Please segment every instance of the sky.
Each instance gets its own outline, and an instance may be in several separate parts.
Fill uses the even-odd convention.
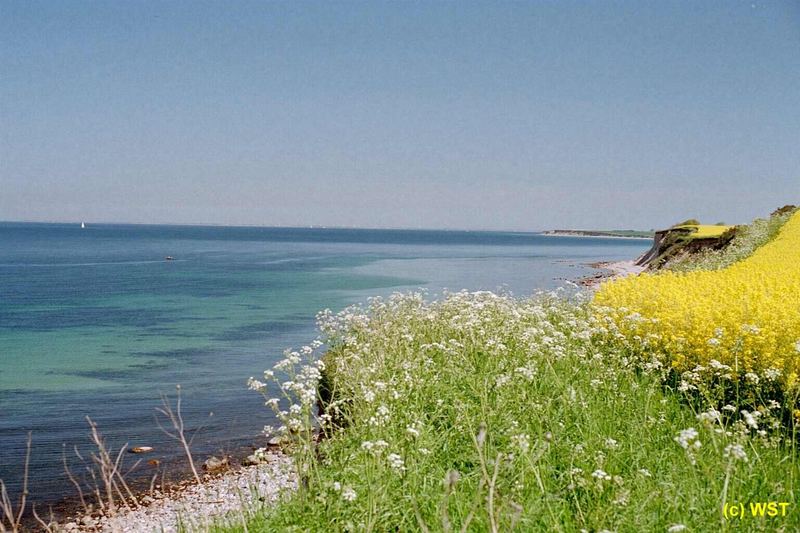
[[[0,3],[0,220],[475,229],[538,230],[557,228],[660,228],[690,217],[709,223],[743,223],[800,199],[800,2],[794,1],[467,2],[90,2],[6,0]]]

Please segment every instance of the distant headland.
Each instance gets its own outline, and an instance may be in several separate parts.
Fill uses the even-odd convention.
[[[623,230],[581,230],[559,229],[541,232],[542,235],[555,236],[591,237],[605,237],[624,238],[651,239],[655,236],[655,231]]]

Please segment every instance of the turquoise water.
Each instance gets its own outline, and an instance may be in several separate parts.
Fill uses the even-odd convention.
[[[78,225],[1,223],[0,228],[0,478],[17,488],[26,431],[33,431],[32,492],[36,501],[52,501],[71,493],[61,462],[62,446],[84,446],[87,441],[86,415],[93,417],[114,447],[123,444],[156,446],[155,457],[169,463],[179,452],[158,428],[153,416],[161,393],[172,394],[180,383],[185,400],[184,415],[189,428],[198,430],[194,448],[199,456],[235,450],[243,444],[258,443],[260,429],[273,421],[256,394],[246,390],[246,379],[270,367],[286,348],[300,345],[314,338],[314,315],[322,308],[338,309],[371,296],[424,287],[434,294],[447,289],[505,289],[522,296],[591,273],[585,262],[631,258],[647,248],[647,241],[540,236],[528,233],[101,225],[81,229]]]

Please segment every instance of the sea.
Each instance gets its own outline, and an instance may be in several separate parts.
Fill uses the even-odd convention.
[[[260,376],[290,348],[297,348],[316,338],[315,313],[326,308],[336,311],[369,298],[425,288],[432,299],[446,290],[501,290],[522,297],[592,274],[591,262],[632,259],[650,246],[647,240],[549,236],[524,232],[455,231],[145,225],[79,224],[0,223],[0,475],[12,495],[20,492],[27,438],[30,433],[29,501],[37,502],[41,510],[77,495],[65,472],[65,463],[76,476],[85,475],[90,451],[88,416],[95,423],[110,449],[148,445],[154,451],[145,455],[123,454],[124,468],[133,481],[175,479],[187,473],[179,445],[164,433],[157,410],[166,396],[173,406],[180,385],[182,415],[198,464],[211,455],[245,455],[252,447],[264,445],[263,426],[276,423],[260,395],[247,389],[247,377]]]

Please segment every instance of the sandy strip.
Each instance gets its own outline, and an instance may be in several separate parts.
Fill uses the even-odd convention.
[[[603,272],[581,279],[578,284],[589,288],[595,290],[604,282],[609,280],[633,275],[637,275],[644,271],[645,267],[636,265],[634,260],[626,260],[628,261],[608,262],[603,262],[591,264],[592,267],[602,270]]]
[[[608,270],[612,273],[611,278],[624,277],[631,275],[637,275],[644,271],[645,267],[637,265],[632,259],[627,261],[623,261],[607,263],[604,263],[601,268]]]

